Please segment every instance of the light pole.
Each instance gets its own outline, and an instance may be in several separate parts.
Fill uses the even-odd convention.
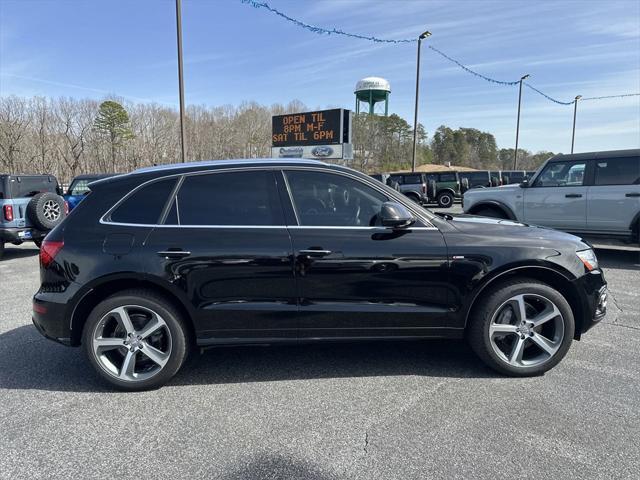
[[[181,159],[184,164],[185,161],[185,123],[184,100],[183,64],[182,53],[182,42],[181,7],[181,0],[176,0],[176,13],[177,35],[178,74],[179,88],[180,121],[181,154]]]
[[[420,61],[421,41],[431,35],[430,31],[425,31],[418,37],[417,56],[416,81],[415,101],[414,118],[413,146],[412,157],[412,172],[415,172],[416,164],[417,139],[418,117],[419,86],[420,72]]]
[[[583,97],[581,95],[577,95],[574,100],[574,107],[573,124],[572,133],[571,150],[571,154],[573,154],[574,150],[575,131],[576,125],[577,106],[578,100]]]
[[[523,81],[531,75],[527,74],[522,76],[519,82],[519,88],[518,105],[517,116],[516,139],[515,144],[514,157],[513,170],[517,170],[517,157],[518,151],[519,133],[520,115],[521,109],[522,87]]]

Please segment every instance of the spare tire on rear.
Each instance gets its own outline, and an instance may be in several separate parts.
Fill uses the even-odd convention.
[[[51,192],[44,192],[35,195],[27,205],[27,216],[35,228],[42,230],[50,230],[62,222],[65,216],[65,208],[63,198]]]

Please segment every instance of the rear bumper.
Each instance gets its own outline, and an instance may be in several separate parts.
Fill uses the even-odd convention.
[[[589,330],[598,323],[606,316],[608,295],[607,284],[602,271],[598,269],[590,272],[575,280],[574,282],[577,290],[583,294],[583,316],[580,329],[575,333],[579,336]]]
[[[0,228],[0,241],[7,243],[19,243],[36,239],[41,239],[45,237],[48,232],[44,232],[33,228],[24,227],[22,228]]]
[[[32,321],[40,333],[47,338],[56,341],[65,345],[71,345],[71,335],[70,324],[67,314],[67,303],[61,303],[54,301],[50,298],[50,294],[39,293],[33,297],[33,306]]]

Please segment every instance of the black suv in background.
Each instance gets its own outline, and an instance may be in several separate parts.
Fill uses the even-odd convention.
[[[465,216],[435,215],[375,179],[347,168],[312,161],[240,160],[176,165],[145,169],[92,184],[90,194],[46,237],[41,250],[41,286],[33,300],[33,322],[43,335],[68,345],[83,346],[88,359],[101,377],[120,389],[139,390],[162,386],[180,369],[190,348],[233,345],[424,338],[466,338],[482,360],[501,373],[518,376],[538,375],[558,364],[572,343],[604,316],[606,309],[606,284],[593,250],[576,236],[503,220]]]
[[[51,175],[0,175],[0,259],[4,255],[5,243],[18,245],[26,241],[33,241],[39,247],[42,240],[48,232],[62,221],[67,212],[67,205],[61,195],[62,191],[55,177]]]

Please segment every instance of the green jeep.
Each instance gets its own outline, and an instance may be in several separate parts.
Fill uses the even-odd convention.
[[[461,188],[461,183],[459,175],[457,171],[445,171],[441,172],[431,172],[426,174],[427,182],[435,181],[436,187],[436,194],[435,198],[440,208],[448,208],[452,206],[454,202],[454,199],[461,199],[462,195]]]

